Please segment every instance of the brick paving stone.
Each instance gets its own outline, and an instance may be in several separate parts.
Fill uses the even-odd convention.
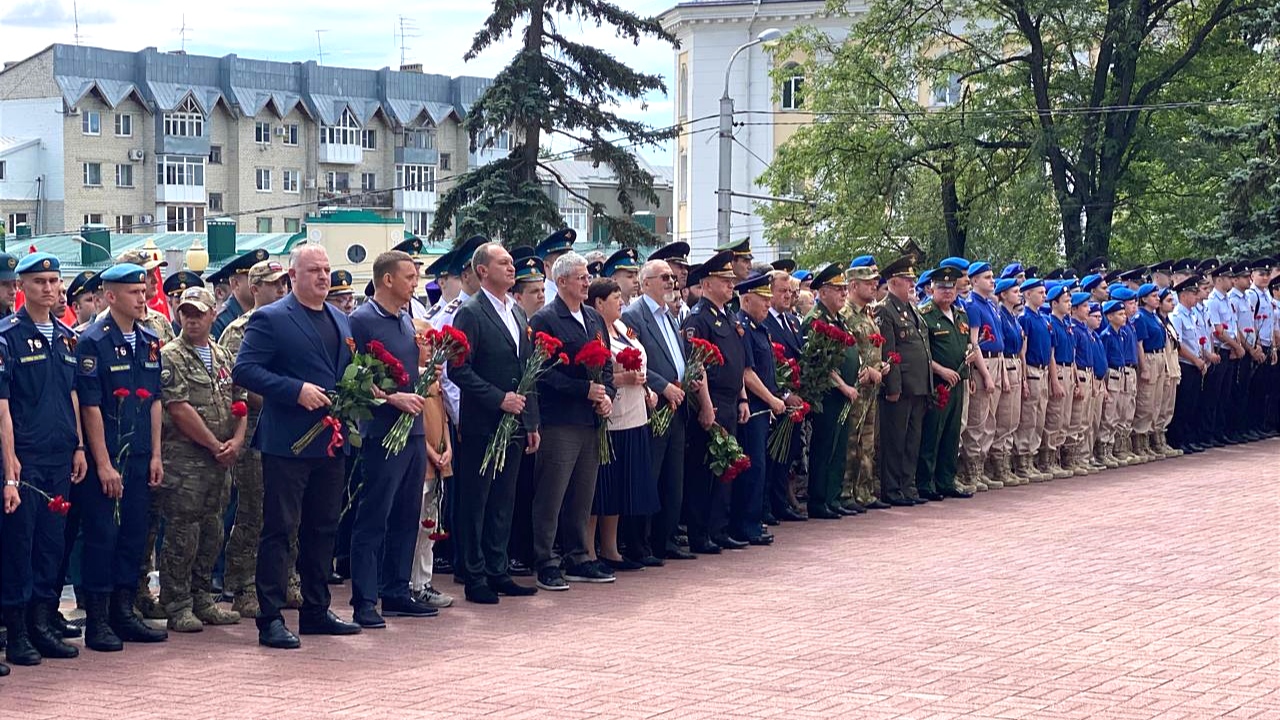
[[[19,669],[0,683],[0,712],[6,720],[58,718],[271,718],[275,720],[450,717],[625,719],[771,718],[1123,720],[1280,717],[1280,568],[1274,550],[1280,516],[1275,462],[1280,441],[1269,441],[1087,477],[990,492],[969,500],[876,512],[850,520],[784,525],[776,544],[622,576],[613,586],[589,586],[481,607],[460,603],[432,620],[389,619],[389,628],[349,638],[304,637],[301,652],[272,651],[257,647],[252,623],[170,638],[168,643]],[[346,588],[336,588],[334,609],[348,615]]]

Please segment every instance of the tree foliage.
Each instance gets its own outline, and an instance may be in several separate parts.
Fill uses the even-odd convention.
[[[667,91],[660,76],[636,72],[605,51],[580,41],[568,30],[574,22],[613,27],[618,38],[636,44],[650,36],[674,45],[676,40],[652,18],[643,18],[606,0],[495,0],[493,12],[476,34],[464,59],[471,60],[494,44],[519,32],[523,39],[521,48],[472,107],[465,124],[473,149],[490,146],[501,131],[510,130],[513,138],[510,154],[486,165],[467,170],[441,198],[430,236],[442,239],[456,219],[459,236],[479,234],[502,239],[512,246],[533,244],[546,235],[546,228],[564,225],[557,206],[543,190],[546,176],[602,218],[613,240],[630,245],[652,240],[650,232],[631,218],[637,197],[656,205],[652,176],[640,166],[628,147],[657,145],[672,134],[625,118],[610,110],[626,100],[640,99],[652,91]],[[618,179],[618,200],[626,216],[607,217],[604,207],[571,188],[556,173],[549,157],[541,152],[542,135],[559,135],[578,146],[577,156],[608,166]]]

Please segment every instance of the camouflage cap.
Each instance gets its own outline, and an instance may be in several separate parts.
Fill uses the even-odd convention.
[[[256,263],[248,270],[248,279],[251,284],[256,284],[274,282],[287,275],[287,271],[279,261],[270,260],[266,260]]]
[[[134,264],[144,268],[145,270],[150,271],[158,267],[167,267],[168,263],[149,252],[140,248],[123,251],[117,258],[116,262],[121,264],[128,263]]]
[[[205,287],[190,287],[183,291],[178,306],[179,311],[183,306],[191,306],[203,313],[207,313],[213,310],[216,306],[216,301],[212,292]]]

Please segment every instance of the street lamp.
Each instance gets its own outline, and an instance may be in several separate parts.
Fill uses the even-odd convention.
[[[731,186],[732,121],[734,112],[734,102],[729,93],[730,75],[733,63],[739,54],[750,47],[760,44],[773,45],[782,37],[782,30],[770,28],[760,32],[755,39],[740,46],[731,55],[726,66],[723,92],[719,106],[719,175],[717,193],[717,246],[722,246],[730,242]]]
[[[96,248],[103,252],[108,262],[110,262],[111,254],[107,248],[97,243],[91,241],[80,235],[76,235],[71,238],[73,242],[78,244],[87,245],[91,247]]]
[[[193,272],[199,275],[207,269],[209,262],[209,253],[204,247],[200,239],[196,237],[185,254],[185,265]]]

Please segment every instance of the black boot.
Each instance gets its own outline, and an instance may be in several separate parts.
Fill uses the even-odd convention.
[[[110,596],[109,624],[112,631],[124,642],[152,643],[165,641],[167,637],[166,630],[153,628],[142,621],[133,611],[133,600],[136,593],[135,588],[117,588]]]
[[[4,677],[10,675],[10,668],[6,665],[4,663],[0,663],[0,677]]]
[[[61,632],[55,629],[51,621],[52,609],[48,603],[31,603],[28,607],[28,632],[31,642],[41,656],[47,658],[70,659],[78,656],[78,649],[68,644],[63,641]]]
[[[123,644],[119,637],[113,632],[108,621],[109,611],[109,594],[88,592],[84,595],[84,602],[86,613],[85,636],[85,645],[90,649],[101,652],[114,652],[123,650]]]
[[[26,616],[26,606],[11,606],[3,608],[3,616],[7,631],[6,659],[13,664],[21,666],[31,666],[41,664],[41,655],[31,643],[27,631]]]
[[[70,624],[63,614],[60,612],[57,601],[53,601],[49,603],[50,609],[50,623],[56,633],[63,638],[77,638],[81,636],[82,632],[80,628]]]

